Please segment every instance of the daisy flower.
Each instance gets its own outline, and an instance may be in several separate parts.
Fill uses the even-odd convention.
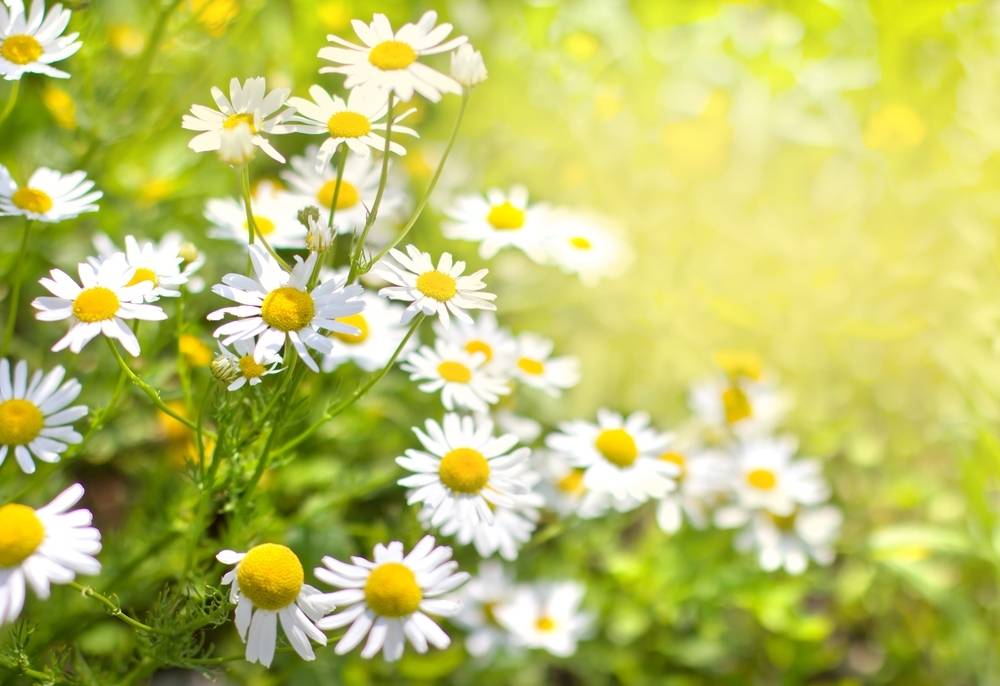
[[[563,391],[576,385],[580,379],[580,364],[577,358],[569,356],[551,357],[553,346],[552,341],[531,333],[525,333],[518,337],[516,363],[513,368],[514,375],[521,383],[541,390],[553,397],[559,397]]]
[[[336,319],[360,312],[365,304],[358,297],[363,290],[358,284],[341,288],[337,279],[328,279],[308,291],[307,285],[317,258],[317,253],[310,253],[305,262],[297,255],[291,272],[285,271],[263,247],[252,245],[249,250],[255,278],[233,273],[225,275],[211,290],[217,295],[235,301],[238,305],[221,308],[208,315],[209,321],[217,321],[228,315],[237,318],[215,329],[214,335],[226,346],[238,340],[257,338],[253,356],[258,363],[263,363],[277,354],[287,339],[309,369],[318,372],[319,368],[309,352],[309,347],[324,355],[332,351],[332,341],[320,331],[358,334],[356,327],[341,322]]]
[[[196,152],[219,151],[223,141],[222,132],[243,126],[247,127],[252,135],[252,144],[280,163],[284,163],[284,158],[269,142],[266,135],[292,133],[293,129],[285,123],[289,115],[288,109],[279,113],[291,89],[279,88],[267,92],[265,77],[247,78],[242,84],[237,78],[231,78],[229,98],[216,86],[210,90],[218,110],[196,104],[191,106],[190,113],[183,116],[181,125],[184,129],[201,132],[189,141],[189,148]]]
[[[0,216],[23,216],[30,220],[52,223],[74,218],[84,213],[98,211],[96,203],[104,194],[99,191],[92,191],[94,182],[86,178],[86,172],[78,171],[63,175],[57,171],[42,167],[33,173],[25,186],[19,187],[5,167],[0,164]]]
[[[453,78],[464,87],[471,88],[485,81],[488,77],[488,73],[480,52],[474,49],[470,43],[465,43],[457,48],[451,55],[450,71]]]
[[[478,571],[463,588],[460,595],[461,608],[454,621],[467,630],[468,634],[465,641],[466,648],[471,655],[478,657],[491,655],[510,646],[511,636],[497,621],[496,610],[511,600],[515,591],[514,583],[502,564],[495,561],[485,561],[480,564]]]
[[[257,231],[273,248],[303,249],[306,242],[306,229],[297,219],[297,213],[301,206],[301,200],[268,180],[257,185],[252,200],[252,211]],[[210,237],[234,241],[246,245],[249,238],[249,229],[243,200],[235,198],[216,199],[207,200],[204,216],[213,225],[208,234]],[[255,234],[255,245],[259,240]]]
[[[580,610],[580,606],[584,593],[583,586],[575,582],[562,581],[550,583],[539,583],[520,587],[509,601],[495,609],[495,615],[500,624],[511,633],[514,644],[530,648],[541,648],[558,657],[568,657],[574,653],[578,641],[588,633],[592,620],[592,616]]]
[[[227,387],[228,391],[236,391],[248,384],[252,386],[260,384],[263,376],[274,374],[280,372],[281,356],[277,354],[273,354],[259,362],[254,358],[255,341],[251,339],[240,339],[232,343],[233,350],[231,351],[220,343],[221,356],[226,360],[228,368],[232,370],[234,377]]]
[[[544,249],[551,262],[565,272],[577,275],[585,285],[592,286],[605,279],[621,276],[633,260],[633,253],[621,236],[621,230],[606,218],[590,213],[560,209],[549,212],[548,218],[550,229]]]
[[[345,87],[349,89],[362,85],[373,85],[392,91],[403,101],[410,100],[415,92],[433,102],[439,101],[442,93],[462,93],[458,82],[420,62],[419,57],[448,52],[468,41],[462,36],[446,40],[453,27],[447,23],[437,25],[437,12],[427,11],[417,23],[407,23],[394,33],[386,15],[375,13],[370,25],[356,19],[351,23],[362,46],[329,34],[327,39],[340,47],[326,46],[319,51],[318,58],[332,62],[336,66],[322,67],[319,72],[345,74]]]
[[[638,411],[628,417],[603,409],[598,411],[596,424],[579,420],[559,424],[560,431],[549,435],[545,441],[548,447],[564,456],[571,465],[583,469],[583,486],[594,493],[605,493],[611,496],[613,506],[620,511],[627,511],[648,499],[662,496],[676,487],[675,479],[681,472],[674,463],[659,459],[670,438],[655,431],[649,425],[649,415]]]
[[[790,404],[789,396],[774,383],[764,380],[737,379],[727,376],[698,383],[693,386],[689,395],[689,405],[699,420],[709,428],[730,430],[739,437],[745,439],[767,436],[779,427],[787,414]]]
[[[703,449],[688,442],[676,441],[660,455],[660,459],[674,463],[680,471],[677,477],[678,488],[662,496],[657,503],[656,520],[661,529],[668,534],[677,533],[685,519],[697,529],[705,528],[709,520],[707,509],[711,502],[728,491],[731,480],[732,460],[723,452]]]
[[[130,285],[136,271],[129,266],[124,254],[118,253],[96,264],[85,262],[78,265],[79,285],[63,271],[56,269],[50,271],[50,278],[43,278],[38,282],[55,297],[42,296],[34,299],[32,305],[37,311],[36,318],[41,321],[70,320],[71,326],[67,334],[53,345],[52,351],[67,349],[78,354],[86,344],[99,334],[118,340],[126,351],[134,357],[140,354],[139,342],[134,332],[123,320],[130,319],[153,321],[165,320],[168,316],[159,306],[142,303],[153,285],[147,280]]]
[[[5,460],[9,450],[13,448],[15,459],[24,473],[30,474],[35,471],[34,459],[50,462],[58,462],[60,453],[66,450],[68,444],[80,443],[83,437],[72,428],[72,423],[88,414],[87,406],[66,407],[80,394],[81,384],[74,379],[63,382],[65,375],[64,367],[56,366],[47,375],[38,370],[28,380],[28,368],[25,361],[18,361],[12,377],[7,359],[0,359],[0,467]]]
[[[543,478],[540,485],[540,490],[548,508],[562,517],[577,516],[586,519],[596,518],[606,513],[612,506],[612,500],[608,492],[591,490],[584,483],[585,468],[575,466],[562,454],[545,450],[537,450],[532,453]],[[620,507],[622,509],[631,509],[632,505]],[[633,506],[639,506],[637,501]]]
[[[25,14],[22,0],[13,0],[9,10],[0,2],[0,72],[7,81],[19,80],[24,73],[37,73],[56,78],[70,78],[69,74],[49,65],[74,55],[82,46],[77,33],[62,35],[71,18],[71,12],[59,4],[54,4],[46,14],[43,0],[33,0],[29,12]]]
[[[375,545],[373,562],[356,556],[350,565],[328,556],[322,559],[323,567],[315,569],[315,575],[324,582],[344,590],[331,594],[330,599],[344,610],[319,622],[320,629],[331,630],[350,625],[334,650],[340,656],[357,647],[367,634],[368,639],[360,655],[369,660],[382,650],[386,661],[394,662],[402,656],[406,640],[420,653],[426,652],[429,643],[440,650],[450,645],[450,637],[427,615],[454,616],[461,607],[456,600],[441,597],[462,585],[469,577],[468,573],[456,571],[459,563],[451,560],[451,547],[435,546],[435,538],[426,535],[406,556],[401,541]]]
[[[96,575],[102,567],[95,557],[101,550],[101,536],[98,530],[91,526],[92,513],[85,509],[69,510],[85,495],[81,484],[74,484],[62,492],[47,505],[37,510],[23,504],[11,503],[0,506],[0,625],[15,621],[23,608],[26,582],[40,599],[49,598],[51,584],[66,584],[72,582],[77,574]]]
[[[459,197],[445,212],[449,219],[443,226],[444,235],[448,238],[480,242],[479,255],[485,259],[493,258],[502,248],[513,247],[520,249],[538,263],[546,262],[545,244],[548,234],[549,224],[546,207],[538,204],[529,205],[528,190],[522,186],[514,186],[508,191],[493,188],[484,195],[474,194]]]
[[[356,328],[357,333],[348,333],[336,332],[331,335],[333,345],[329,353],[324,356],[322,366],[323,372],[329,372],[347,362],[352,362],[365,371],[374,371],[380,369],[386,365],[401,342],[406,336],[408,329],[399,322],[403,308],[389,303],[384,299],[372,293],[366,292],[360,297],[364,304],[363,311],[339,318],[340,322]],[[412,338],[400,353],[404,355],[416,345]],[[345,280],[346,274],[340,280]]]
[[[838,508],[829,505],[798,508],[789,515],[780,516],[761,511],[756,512],[736,537],[734,544],[740,551],[756,551],[759,566],[766,571],[776,571],[782,569],[791,574],[802,574],[811,560],[822,566],[831,565],[835,557],[834,546],[844,517]]]
[[[180,297],[179,287],[185,284],[203,263],[205,258],[186,264],[180,253],[183,241],[178,233],[167,234],[159,243],[152,241],[140,242],[131,235],[125,237],[125,255],[128,266],[135,271],[128,284],[133,285],[143,282],[148,282],[153,286],[145,295],[146,300],[152,302],[161,297]],[[98,268],[102,260],[111,257],[118,250],[106,235],[102,234],[93,241],[98,248],[100,256],[87,259],[93,267]]]
[[[438,527],[451,520],[474,523],[493,521],[491,506],[514,506],[514,496],[525,493],[528,488],[524,477],[528,467],[529,448],[517,447],[517,437],[505,434],[495,437],[493,421],[448,413],[440,424],[428,418],[424,430],[412,427],[424,450],[407,449],[404,456],[395,458],[398,465],[414,474],[398,480],[399,485],[409,489],[407,504],[419,503],[430,509],[429,526]]]
[[[401,366],[404,371],[410,373],[411,380],[423,382],[417,388],[426,393],[434,393],[440,390],[443,405],[447,410],[466,409],[475,412],[486,412],[489,405],[495,404],[501,396],[511,392],[507,382],[493,375],[484,369],[484,358],[481,353],[471,354],[462,349],[439,340],[433,347],[423,346],[408,355]]]
[[[326,645],[326,637],[317,625],[335,606],[330,594],[324,594],[314,587],[304,583],[304,572],[300,561],[293,551],[282,545],[266,543],[252,547],[246,554],[226,549],[217,554],[216,559],[223,564],[235,566],[222,577],[222,584],[230,586],[230,602],[236,603],[235,622],[238,633],[246,645],[245,657],[248,662],[270,666],[275,652],[277,625],[279,621],[288,641],[299,656],[308,661],[314,660],[315,656],[310,639],[320,645]]]
[[[496,506],[492,508],[492,519],[476,521],[469,519],[452,518],[442,524],[439,530],[443,536],[452,536],[462,545],[473,545],[480,557],[487,558],[498,553],[504,559],[510,561],[516,560],[522,546],[529,541],[537,526],[540,516],[540,509],[544,504],[544,498],[538,493],[528,492],[511,496],[514,502],[512,506]],[[524,487],[532,488],[541,478],[533,472],[526,472],[521,479]],[[432,508],[424,508],[417,517],[427,527],[433,514]]]
[[[392,284],[380,290],[380,294],[392,299],[410,302],[404,313],[404,323],[414,317],[418,311],[430,316],[438,316],[444,325],[450,325],[450,315],[462,321],[472,321],[465,309],[495,310],[496,295],[484,291],[486,284],[481,280],[489,271],[482,269],[464,277],[465,261],[454,262],[450,253],[442,253],[435,268],[430,255],[421,251],[412,245],[407,245],[405,255],[401,250],[392,249],[386,258],[378,263],[373,270],[373,275]]]
[[[482,354],[485,359],[483,368],[502,378],[509,377],[516,358],[517,346],[512,335],[505,329],[500,326],[495,315],[490,311],[480,313],[473,321],[457,321],[448,326],[437,320],[433,327],[435,338],[462,349],[471,354]]]

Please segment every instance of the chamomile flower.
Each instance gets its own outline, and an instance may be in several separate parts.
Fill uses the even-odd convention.
[[[592,286],[605,279],[614,278],[623,274],[633,259],[632,251],[621,236],[621,230],[606,218],[590,213],[559,209],[549,213],[548,218],[550,230],[546,241],[545,250],[551,262],[566,272],[577,275],[585,285]]]
[[[83,437],[72,428],[72,423],[87,414],[87,407],[80,405],[68,407],[79,395],[82,386],[75,378],[64,382],[65,370],[59,365],[46,374],[36,370],[29,380],[27,363],[22,360],[17,363],[12,377],[9,362],[0,358],[0,467],[4,462],[10,449],[23,473],[32,474],[35,470],[34,459],[56,463],[68,444],[80,443]]]
[[[657,503],[656,520],[661,529],[668,534],[677,533],[685,520],[694,527],[700,529],[705,527],[709,522],[708,507],[712,502],[726,492],[731,482],[732,460],[724,452],[704,449],[690,441],[677,440],[660,455],[660,459],[671,462],[677,466],[680,472],[677,478],[678,488],[662,496]]]
[[[452,53],[450,66],[451,76],[464,87],[471,88],[485,81],[489,76],[481,53],[473,48],[471,44],[465,43]]]
[[[439,317],[445,326],[450,325],[450,316],[468,322],[472,319],[464,310],[469,309],[495,310],[496,295],[484,291],[486,285],[482,280],[489,270],[483,269],[464,276],[465,261],[454,262],[450,253],[442,253],[435,268],[430,255],[421,251],[412,245],[407,245],[405,254],[399,250],[393,249],[385,259],[377,264],[373,270],[373,275],[392,284],[380,290],[380,294],[392,299],[410,302],[404,313],[404,322],[409,321],[420,311],[427,315]]]
[[[213,86],[211,93],[218,110],[196,104],[191,106],[190,113],[182,117],[182,128],[201,132],[189,141],[189,147],[196,152],[219,151],[223,143],[222,132],[242,126],[247,127],[252,135],[251,142],[274,160],[283,163],[285,158],[271,145],[266,135],[293,133],[293,129],[285,123],[289,115],[288,110],[279,112],[288,97],[290,89],[280,88],[267,92],[264,77],[247,78],[242,84],[237,78],[231,78],[228,99],[221,89]]]
[[[183,241],[179,234],[173,233],[163,237],[162,242],[145,241],[140,243],[136,238],[130,235],[125,237],[125,255],[128,266],[135,272],[127,285],[134,285],[141,282],[148,282],[153,286],[145,295],[146,300],[152,302],[161,297],[180,297],[179,287],[186,284],[195,271],[200,267],[204,260],[186,264],[180,252]],[[102,233],[101,238],[94,238],[101,257],[88,259],[92,266],[98,267],[102,259],[106,259],[119,250]]]
[[[540,516],[540,509],[544,504],[544,498],[539,493],[529,492],[512,496],[514,504],[510,506],[497,506],[492,509],[492,517],[491,521],[453,518],[442,524],[439,530],[442,535],[454,537],[462,546],[473,544],[479,557],[487,558],[498,553],[504,559],[510,561],[516,560],[522,546],[529,541],[537,526]],[[528,472],[520,479],[526,487],[533,487],[541,477],[532,472]],[[419,514],[419,519],[427,526],[433,514],[431,508],[426,508]]]
[[[317,625],[336,606],[330,594],[325,594],[304,582],[304,571],[298,556],[285,546],[269,542],[252,547],[246,554],[225,549],[217,554],[216,559],[226,565],[235,566],[222,577],[222,584],[230,586],[230,601],[237,604],[235,612],[235,624],[240,637],[246,644],[245,658],[250,662],[270,666],[275,652],[277,625],[280,621],[283,632],[296,653],[305,660],[314,660],[315,656],[310,640],[320,645],[326,645],[326,636]]]
[[[7,81],[19,80],[24,73],[36,73],[56,78],[69,78],[70,74],[54,68],[51,64],[65,59],[76,53],[82,46],[77,33],[62,35],[71,18],[71,12],[58,3],[54,5],[46,12],[43,0],[33,0],[29,12],[25,14],[22,0],[15,0],[8,11],[0,2],[0,72]]]
[[[544,498],[546,507],[562,517],[577,516],[586,519],[596,518],[608,512],[612,506],[612,500],[608,492],[589,489],[584,482],[585,469],[574,465],[562,454],[546,450],[535,450],[533,454],[534,460],[543,478],[540,485],[540,491]],[[631,509],[631,504],[627,506],[620,506],[620,509]],[[633,506],[639,506],[637,501]]]
[[[755,512],[733,542],[740,551],[756,551],[759,566],[766,571],[775,571],[782,569],[791,574],[802,574],[811,560],[822,566],[829,566],[836,556],[833,547],[838,536],[843,517],[839,509],[831,505],[799,507],[787,516],[779,516],[763,511]]]
[[[269,181],[258,184],[252,199],[253,217],[259,235],[275,248],[301,249],[305,247],[307,230],[297,219],[297,213],[302,204],[300,199]],[[230,240],[246,245],[249,239],[249,230],[245,207],[241,198],[209,199],[205,207],[204,217],[212,224],[209,237]],[[254,244],[259,242],[257,233]]]
[[[510,393],[510,387],[506,381],[493,375],[484,368],[484,356],[480,353],[470,354],[463,349],[439,340],[433,347],[423,346],[408,355],[402,365],[402,369],[411,374],[411,380],[422,382],[417,387],[425,393],[441,392],[442,403],[447,410],[464,409],[476,412],[486,412],[489,405],[495,404],[501,396]]]
[[[351,625],[335,647],[336,654],[342,655],[354,649],[367,635],[368,639],[360,655],[369,660],[381,651],[390,663],[402,657],[406,640],[420,653],[426,652],[429,643],[440,650],[450,645],[450,637],[427,615],[454,616],[461,607],[457,601],[443,596],[458,588],[470,577],[467,573],[456,571],[459,563],[450,560],[452,553],[450,547],[436,546],[433,536],[425,536],[406,556],[401,541],[375,545],[373,562],[356,556],[350,565],[328,556],[322,559],[323,566],[315,570],[316,577],[333,586],[344,589],[329,596],[343,611],[319,621],[320,629],[331,630]]]
[[[547,446],[565,457],[570,464],[583,469],[583,485],[587,490],[611,496],[613,506],[620,511],[627,511],[648,499],[662,496],[676,487],[675,479],[681,472],[674,463],[659,459],[670,438],[649,427],[649,415],[638,411],[628,417],[603,409],[598,411],[596,424],[578,420],[559,424],[560,431],[549,435],[546,440]]]
[[[386,93],[379,88],[361,87],[351,90],[346,101],[341,97],[329,94],[322,86],[314,85],[308,90],[312,100],[299,97],[289,98],[289,105],[297,111],[292,120],[297,131],[309,134],[322,134],[327,136],[319,148],[315,158],[315,169],[318,173],[327,167],[338,146],[343,143],[352,152],[361,157],[369,157],[372,150],[382,152],[385,148],[385,132],[387,128],[388,102]],[[413,111],[409,110],[393,118],[391,133],[418,136],[415,130],[397,124]],[[390,140],[389,151],[398,155],[405,155],[406,151],[402,145]]]
[[[71,325],[67,334],[53,345],[52,350],[59,351],[67,348],[76,354],[99,333],[119,341],[124,349],[134,357],[140,354],[139,343],[134,331],[123,321],[129,319],[160,321],[168,317],[159,306],[142,303],[153,286],[149,281],[140,281],[131,285],[136,270],[130,267],[124,254],[117,253],[95,265],[86,261],[77,266],[81,286],[64,272],[57,269],[50,270],[50,278],[43,278],[38,282],[55,297],[42,296],[34,299],[32,306],[37,310],[36,318],[41,321],[70,320]]]
[[[356,333],[335,332],[331,334],[333,346],[323,359],[322,370],[328,372],[347,362],[352,362],[365,371],[375,371],[385,366],[407,334],[408,328],[400,323],[402,307],[390,303],[373,293],[366,292],[361,297],[364,307],[363,311],[339,318],[341,322],[356,328]],[[404,356],[417,344],[411,337],[399,355]],[[346,274],[340,280],[346,281]]]
[[[424,450],[409,449],[395,461],[406,470],[415,474],[399,480],[398,484],[409,489],[407,504],[419,503],[430,510],[429,524],[434,528],[452,520],[473,523],[493,521],[491,506],[514,506],[514,496],[525,493],[528,485],[525,477],[530,450],[517,447],[517,437],[505,434],[495,437],[493,421],[448,413],[440,424],[428,418],[424,430],[412,428]]]
[[[99,191],[93,191],[94,182],[88,179],[82,170],[66,174],[43,167],[36,169],[25,186],[19,187],[5,167],[0,164],[0,216],[23,216],[30,220],[52,223],[74,218],[81,214],[98,210],[96,203],[104,194]]]
[[[539,583],[519,587],[512,599],[494,610],[499,623],[511,633],[514,644],[530,648],[539,648],[559,657],[567,657],[575,652],[578,641],[587,634],[592,622],[592,616],[580,609],[584,593],[583,585],[570,581]]]
[[[427,11],[417,23],[407,23],[394,33],[386,15],[375,13],[370,24],[354,19],[352,25],[363,46],[328,34],[327,39],[340,47],[326,46],[319,51],[318,58],[332,62],[335,66],[321,68],[319,72],[345,74],[345,87],[349,89],[364,85],[373,85],[394,92],[402,102],[410,100],[415,92],[434,102],[439,101],[442,93],[462,93],[458,82],[420,62],[420,57],[447,52],[467,42],[467,37],[461,36],[446,40],[453,27],[447,23],[436,25],[438,14],[434,11]]]
[[[495,561],[485,561],[480,564],[478,571],[463,588],[461,592],[461,608],[454,621],[467,630],[468,634],[465,641],[466,648],[471,655],[478,657],[491,655],[509,646],[511,642],[511,636],[497,621],[496,610],[511,600],[515,591],[514,583],[502,564]]]
[[[233,342],[231,351],[220,343],[221,356],[225,358],[228,363],[228,367],[234,371],[235,378],[228,384],[227,390],[236,391],[248,384],[254,386],[262,383],[262,377],[280,372],[281,356],[275,353],[259,362],[254,358],[255,341],[251,339],[241,339]]]
[[[553,342],[530,332],[518,336],[516,361],[513,367],[514,377],[524,384],[539,389],[553,397],[558,397],[563,391],[576,385],[580,379],[580,364],[577,358],[569,356],[552,357]]]
[[[728,430],[745,439],[767,436],[777,429],[786,416],[790,403],[788,395],[774,383],[768,380],[736,379],[726,376],[697,383],[691,389],[689,396],[689,405],[699,420],[709,428]]]
[[[437,320],[433,326],[435,338],[462,349],[471,354],[480,354],[485,357],[484,368],[497,376],[502,378],[509,377],[516,359],[517,345],[512,335],[505,329],[500,326],[493,312],[481,312],[473,321],[457,321],[448,326]]]
[[[479,194],[460,196],[446,212],[449,219],[443,226],[444,235],[449,238],[480,242],[479,255],[485,259],[493,258],[503,247],[514,247],[520,249],[536,262],[543,263],[547,260],[545,249],[550,223],[547,218],[548,211],[544,205],[529,204],[528,190],[522,186],[514,186],[508,191],[493,188],[484,195]]]
[[[0,625],[15,621],[23,608],[26,583],[41,600],[49,597],[51,584],[68,584],[79,574],[94,575],[100,572],[100,563],[93,557],[101,551],[101,533],[91,525],[93,515],[86,509],[69,510],[84,496],[84,488],[77,483],[62,492],[47,505],[38,509],[18,503],[10,503],[0,506]]]
[[[259,364],[276,355],[288,338],[307,368],[318,372],[319,368],[308,349],[314,350],[324,355],[332,351],[332,341],[320,331],[357,334],[357,328],[337,320],[362,311],[364,304],[358,297],[362,291],[361,285],[342,287],[337,279],[328,279],[310,290],[306,289],[318,255],[311,253],[305,261],[297,256],[291,272],[285,271],[264,248],[253,244],[249,249],[255,277],[232,273],[222,277],[222,283],[212,287],[213,292],[239,304],[216,310],[208,315],[209,321],[217,321],[228,315],[237,318],[217,328],[214,334],[225,346],[239,340],[256,338],[253,356]]]

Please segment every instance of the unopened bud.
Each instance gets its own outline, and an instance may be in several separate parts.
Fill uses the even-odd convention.
[[[470,88],[486,80],[488,75],[481,53],[475,50],[470,43],[465,43],[453,52],[451,56],[451,76],[463,86]]]
[[[237,362],[230,358],[224,355],[217,355],[211,364],[211,371],[214,377],[223,383],[228,384],[235,380],[240,376],[241,372]]]

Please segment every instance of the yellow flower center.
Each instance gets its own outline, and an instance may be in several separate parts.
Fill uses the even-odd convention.
[[[108,288],[98,286],[82,290],[76,297],[72,307],[74,316],[80,321],[88,323],[103,321],[114,317],[118,310],[120,305],[117,295]]]
[[[48,194],[41,190],[27,187],[22,187],[15,191],[11,198],[14,205],[23,210],[37,214],[44,214],[52,209],[54,203],[52,199]]]
[[[417,60],[417,54],[411,46],[404,42],[392,40],[382,42],[373,48],[369,54],[369,62],[376,67],[383,70],[396,70],[405,68]]]
[[[158,284],[158,280],[155,272],[147,268],[141,267],[136,269],[132,278],[126,285],[131,286],[144,282],[151,282],[154,286]]]
[[[482,354],[487,362],[493,359],[493,351],[491,346],[486,341],[475,339],[467,342],[464,349],[470,354],[474,354],[478,353]]]
[[[488,222],[497,230],[515,230],[519,229],[523,226],[525,218],[525,214],[523,210],[513,205],[508,200],[500,204],[492,206],[487,217]]]
[[[27,506],[19,504],[8,504],[0,507],[0,568],[7,568],[17,566],[33,554],[44,540],[45,534],[44,526],[33,509]]]
[[[479,493],[487,483],[490,475],[489,463],[479,451],[469,448],[457,448],[447,453],[442,459],[439,466],[439,476],[443,484],[453,491],[461,493]]]
[[[31,401],[16,398],[0,402],[0,445],[23,445],[31,442],[39,435],[44,426],[44,417],[40,409]]]
[[[675,465],[679,468],[679,474],[676,480],[680,481],[684,478],[687,472],[686,459],[682,454],[669,451],[664,453],[660,457],[661,460],[669,462]]]
[[[342,111],[334,114],[329,118],[327,124],[330,135],[334,138],[353,138],[366,135],[371,129],[371,122],[367,117],[359,113],[350,111]]]
[[[632,436],[623,429],[604,429],[598,436],[595,442],[596,448],[608,461],[620,467],[627,467],[633,464],[638,456],[638,449]]]
[[[565,493],[574,494],[582,493],[585,489],[584,484],[584,471],[581,469],[574,469],[557,481],[557,488]]]
[[[793,531],[795,527],[796,517],[797,513],[794,511],[787,515],[777,515],[772,513],[768,513],[768,517],[777,528],[782,531]]]
[[[401,563],[392,562],[379,565],[369,575],[364,588],[366,605],[377,614],[386,617],[402,617],[412,614],[418,609],[423,596],[421,589],[412,570]]]
[[[268,236],[275,231],[275,223],[271,220],[269,218],[257,215],[253,215],[254,224],[256,225],[257,233],[262,236]],[[245,220],[244,223],[244,228],[249,230],[249,226]]]
[[[753,410],[748,397],[742,389],[736,386],[729,386],[722,393],[721,398],[726,421],[730,424],[734,424],[738,422],[753,417]]]
[[[240,113],[229,115],[223,123],[223,127],[226,129],[234,129],[244,123],[252,133],[256,133],[256,129],[253,115],[249,113]]]
[[[43,48],[37,39],[30,35],[24,34],[18,34],[7,37],[0,45],[0,54],[7,60],[15,64],[24,65],[36,61],[43,53]]]
[[[746,481],[752,487],[759,490],[772,490],[777,485],[777,478],[774,472],[770,469],[759,468],[749,471],[746,475]]]
[[[355,206],[359,201],[360,196],[356,187],[348,181],[342,179],[339,192],[337,196],[337,202],[336,209],[340,210]],[[333,202],[334,193],[336,186],[336,179],[331,179],[324,183],[316,196],[319,203],[326,208],[330,208]]]
[[[239,358],[239,365],[242,375],[248,379],[257,378],[263,375],[266,371],[266,367],[255,360],[252,354],[247,353]]]
[[[304,581],[304,570],[298,558],[287,546],[269,543],[258,545],[251,549],[239,563],[237,569],[237,580],[240,592],[248,598],[256,608],[274,611],[288,606],[298,597]]]
[[[545,632],[550,632],[556,629],[556,622],[549,615],[544,615],[536,619],[535,626],[538,631]]]
[[[345,343],[351,345],[359,344],[365,341],[368,337],[370,333],[370,329],[366,319],[361,313],[358,313],[337,318],[336,321],[357,328],[359,333],[353,334],[338,332],[334,332],[333,336]]]
[[[450,300],[457,293],[457,284],[455,279],[449,275],[439,271],[435,270],[423,273],[417,278],[416,286],[419,291],[426,296],[442,302]]]
[[[443,361],[438,366],[438,374],[446,381],[454,383],[468,383],[472,377],[472,372],[467,366],[459,362],[453,361]]]
[[[571,237],[569,241],[571,246],[576,249],[581,250],[589,250],[592,248],[592,244],[587,238],[579,236]]]
[[[292,287],[281,287],[269,292],[262,303],[261,314],[264,321],[269,325],[281,331],[298,331],[310,323],[314,317],[315,311],[314,302],[310,294]]]
[[[521,357],[517,363],[518,368],[526,374],[538,376],[543,374],[545,369],[544,363],[538,360],[525,357]]]

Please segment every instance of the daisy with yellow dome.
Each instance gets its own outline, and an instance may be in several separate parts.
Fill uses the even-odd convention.
[[[545,248],[551,223],[547,218],[548,210],[546,206],[538,204],[530,204],[528,190],[522,186],[514,186],[507,191],[497,188],[487,191],[485,195],[476,194],[459,197],[446,212],[449,220],[442,226],[446,238],[474,241],[480,244],[479,253],[482,258],[491,259],[503,248],[514,247],[522,251],[537,263],[545,263],[547,259]]]
[[[22,0],[6,0],[9,8],[0,2],[0,74],[7,81],[18,80],[26,73],[36,73],[55,78],[69,78],[70,74],[50,66],[75,54],[82,46],[77,33],[63,35],[71,17],[71,11],[56,3],[46,13],[44,0],[32,0],[30,11],[26,13]]]
[[[552,356],[554,343],[550,340],[533,333],[524,333],[517,338],[517,352],[512,369],[513,376],[524,385],[541,390],[552,397],[558,397],[566,390],[578,384],[581,376],[579,359],[571,356]]]
[[[510,600],[497,608],[495,612],[498,621],[512,636],[514,646],[541,649],[560,657],[568,657],[576,651],[577,643],[589,633],[594,617],[581,609],[585,588],[575,581],[558,581],[520,585]]]
[[[462,349],[471,354],[480,354],[485,358],[483,368],[501,378],[510,378],[512,365],[516,362],[517,345],[513,337],[507,329],[501,327],[494,313],[489,311],[479,313],[472,321],[457,320],[447,327],[440,321],[435,321],[433,327],[435,338]]]
[[[54,223],[73,218],[85,213],[98,211],[97,201],[103,197],[103,192],[93,190],[94,182],[88,179],[85,172],[79,171],[66,174],[44,167],[36,169],[24,186],[18,186],[5,166],[0,165],[0,216],[22,216],[30,220],[48,223]]]
[[[247,385],[255,386],[261,383],[264,376],[275,374],[283,370],[280,366],[282,360],[279,354],[273,354],[259,362],[254,358],[255,341],[251,339],[243,339],[232,342],[232,350],[219,343],[221,362],[218,357],[213,363],[215,369],[222,367],[227,371],[222,376],[228,382],[227,391],[236,391]]]
[[[447,410],[466,410],[474,412],[485,412],[511,390],[507,381],[493,374],[485,368],[485,359],[481,352],[472,354],[463,349],[438,339],[433,347],[423,346],[407,355],[401,369],[411,374],[410,379],[419,382],[418,388],[425,393],[435,393],[440,391],[442,403]]]
[[[160,242],[148,241],[140,241],[130,234],[124,238],[127,265],[135,271],[129,285],[147,281],[153,286],[144,297],[149,302],[157,301],[160,297],[180,297],[179,288],[187,283],[204,261],[203,257],[194,261],[186,261],[181,254],[182,240],[180,234],[172,233],[165,236]],[[106,259],[118,251],[106,236],[102,236],[103,240],[95,240],[95,244],[100,243],[99,250],[101,257],[87,259],[93,266],[99,266],[101,259]]]

